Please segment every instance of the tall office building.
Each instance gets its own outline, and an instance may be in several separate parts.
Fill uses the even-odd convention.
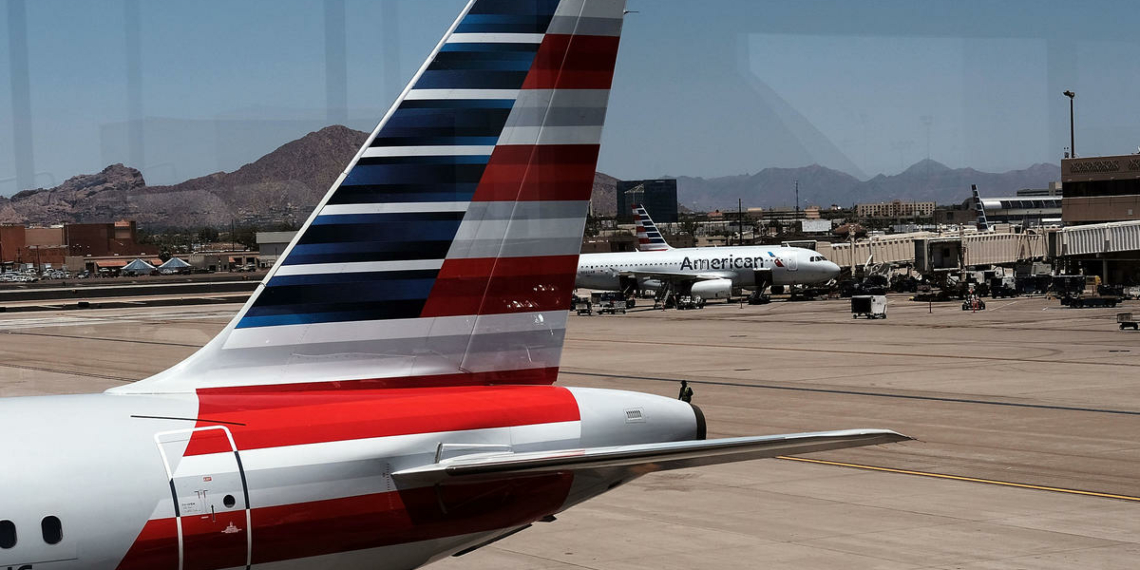
[[[678,221],[677,183],[676,179],[657,179],[655,180],[618,180],[616,189],[617,207],[617,219],[621,222],[628,222],[632,220],[631,209],[632,204],[642,204],[656,223],[672,223]]]

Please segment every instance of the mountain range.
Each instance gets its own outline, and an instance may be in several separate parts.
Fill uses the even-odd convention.
[[[55,188],[23,191],[8,198],[0,197],[0,223],[41,224],[103,222],[130,218],[151,229],[171,228],[220,227],[234,223],[266,226],[278,224],[295,225],[303,222],[369,135],[341,126],[330,126],[288,143],[233,172],[220,172],[168,186],[148,186],[138,170],[116,163],[95,174],[74,176]],[[977,184],[983,196],[1011,195],[1020,188],[1041,188],[1060,177],[1059,165],[1042,164],[1003,173],[986,173],[967,168],[953,169],[926,159],[894,176],[879,175],[865,182],[839,171],[816,165],[794,168],[766,168],[755,174],[712,178],[678,177],[678,199],[683,208],[699,211],[736,208],[738,197],[747,206],[789,206],[795,203],[794,190],[798,181],[800,206],[886,201],[893,199],[957,203],[969,196],[969,184]],[[596,172],[592,202],[595,216],[612,216],[616,209],[616,178]]]
[[[960,203],[970,196],[970,184],[977,184],[981,196],[1012,196],[1018,189],[1047,187],[1049,183],[1060,179],[1060,165],[1040,163],[1025,169],[998,173],[988,173],[969,168],[952,169],[933,160],[924,159],[896,175],[878,175],[866,181],[862,181],[845,173],[817,165],[794,168],[766,168],[755,174],[710,178],[678,177],[678,202],[696,211],[708,211],[716,209],[736,209],[738,197],[745,206],[794,206],[797,181],[800,206],[817,205],[826,207],[832,204],[848,207],[852,204],[898,200],[909,201],[928,201],[944,204]]]

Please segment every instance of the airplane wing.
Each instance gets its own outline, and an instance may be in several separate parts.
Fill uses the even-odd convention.
[[[652,472],[789,455],[852,447],[883,444],[913,439],[890,430],[861,429],[660,443],[521,453],[491,453],[466,455],[428,465],[397,471],[391,475],[398,482],[418,485],[500,478],[504,476],[623,469],[636,477]]]

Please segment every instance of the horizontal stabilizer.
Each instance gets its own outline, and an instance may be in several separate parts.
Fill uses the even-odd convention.
[[[520,453],[497,453],[466,455],[424,466],[395,472],[393,476],[398,482],[416,485],[428,485],[447,481],[488,479],[517,475],[621,469],[627,469],[637,476],[656,471],[685,468],[845,448],[907,441],[913,438],[889,430],[857,429],[846,430],[633,445]]]

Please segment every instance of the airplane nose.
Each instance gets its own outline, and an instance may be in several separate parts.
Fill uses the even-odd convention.
[[[838,277],[841,271],[840,267],[836,263],[829,261],[827,261],[824,268],[824,272],[828,279],[833,279]]]

